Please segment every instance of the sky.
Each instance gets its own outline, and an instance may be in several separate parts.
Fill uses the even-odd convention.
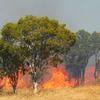
[[[100,0],[0,0],[0,28],[2,28],[2,26],[8,22],[17,22],[19,18],[27,15],[42,16],[47,16],[52,19],[56,19],[60,21],[62,23],[66,24],[67,27],[71,30],[76,32],[77,31],[81,29],[85,29],[86,31],[91,32],[91,33],[95,31],[100,32]]]

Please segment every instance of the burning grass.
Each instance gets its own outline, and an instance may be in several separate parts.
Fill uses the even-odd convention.
[[[61,66],[56,67],[58,68],[54,67],[50,67],[49,72],[50,70],[49,76],[52,76],[48,79],[46,79],[49,77],[46,75],[44,76],[47,76],[47,78],[46,77],[42,78],[46,81],[42,81],[40,85],[43,89],[53,89],[67,87],[71,87],[76,86],[76,84],[75,80],[73,80],[69,81],[69,77],[68,73],[65,69],[64,66],[61,65]],[[18,81],[17,86],[17,90],[18,88],[22,89],[20,88],[25,88],[32,87],[32,82],[31,77],[28,73],[28,72],[24,75],[19,71]],[[11,83],[9,78],[5,77],[5,79],[4,77],[2,81],[1,79],[0,86],[2,87],[3,85],[3,89],[6,90],[11,90],[12,88]]]
[[[77,81],[73,79],[70,81],[69,80],[69,75],[67,71],[68,70],[65,70],[64,66],[60,65],[56,68],[57,67],[50,67],[49,70],[50,73],[47,75],[46,74],[43,81],[42,79],[42,84],[39,85],[43,88],[41,89],[50,89],[48,90],[53,89],[57,89],[67,87],[72,87],[77,86]],[[27,71],[25,75],[22,74],[20,70],[19,72],[19,76],[18,80],[17,89],[20,89],[32,87],[32,82],[30,74],[29,74]],[[94,71],[94,67],[89,67],[86,72],[85,79],[85,83],[90,83],[94,81],[95,81],[93,75]],[[0,81],[0,87],[4,86],[3,87],[3,89],[6,90],[11,90],[12,88],[10,82],[10,81],[6,76],[4,79]]]
[[[69,80],[68,76],[69,78],[68,72],[63,68],[65,67],[60,66],[56,68],[54,66],[51,70],[51,76],[53,77],[49,78],[51,79],[45,82],[43,82],[42,87],[45,89],[52,89],[66,87],[72,87],[76,85],[76,82],[71,80],[70,82]]]

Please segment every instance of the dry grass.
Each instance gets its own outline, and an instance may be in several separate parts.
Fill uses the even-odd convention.
[[[29,90],[24,89],[22,90],[18,90],[16,94],[13,94],[9,92],[10,93],[6,92],[2,93],[0,96],[0,100],[100,100],[100,85],[93,85],[89,86],[83,86],[75,88],[65,88],[61,89],[49,90],[44,90],[46,91],[43,90],[39,92],[36,94],[33,93],[32,89],[27,89]]]

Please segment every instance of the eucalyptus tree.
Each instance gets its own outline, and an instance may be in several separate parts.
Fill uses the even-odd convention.
[[[18,71],[20,67],[20,64],[23,64],[23,62],[25,58],[24,54],[25,52],[25,48],[23,48],[20,44],[20,37],[21,37],[17,27],[17,24],[11,23],[6,23],[8,24],[4,25],[1,31],[1,36],[2,36],[0,40],[0,56],[2,60],[3,65],[3,69],[2,72],[0,72],[1,73],[4,73],[1,75],[8,76],[10,78],[12,87],[13,87],[13,91],[14,93],[16,92],[16,88],[18,79]]]
[[[85,70],[88,62],[88,60],[92,54],[90,51],[91,50],[90,47],[90,41],[89,43],[91,36],[91,34],[83,30],[81,30],[77,32],[77,37],[76,42],[72,48],[71,48],[66,57],[66,67],[70,72],[70,76],[73,78],[77,79],[78,84],[79,82],[79,79],[81,79],[80,83],[81,82],[82,83],[84,83]]]
[[[95,68],[94,77],[97,78],[98,74],[99,72],[100,74],[100,60],[99,56],[100,56],[99,54],[100,50],[100,32],[94,32],[91,36],[90,42],[91,44],[91,50],[95,56]]]
[[[65,54],[75,42],[76,38],[76,34],[72,32],[66,28],[65,24],[61,24],[56,20],[52,20],[47,17],[41,17],[29,16],[25,16],[27,17],[22,17],[18,22],[18,26],[21,34],[22,36],[22,40],[23,46],[25,46],[26,47],[28,51],[28,55],[27,60],[30,62],[32,71],[32,79],[34,84],[35,82],[35,86],[38,82],[38,79],[41,77],[44,70],[48,62],[48,60],[52,59],[53,62],[56,66],[59,60],[60,62],[61,56]]]

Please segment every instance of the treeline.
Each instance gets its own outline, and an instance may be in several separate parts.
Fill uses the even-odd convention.
[[[24,74],[25,68],[28,64],[29,65],[31,69],[32,83],[37,83],[38,79],[40,79],[45,72],[47,68],[46,67],[50,61],[51,61],[54,66],[57,67],[57,64],[64,63],[66,67],[70,74],[70,79],[74,78],[79,82],[80,78],[82,84],[84,81],[84,75],[86,66],[88,62],[88,59],[94,54],[95,54],[96,62],[96,69],[97,69],[100,62],[97,58],[98,53],[100,50],[100,33],[95,32],[91,34],[83,30],[80,30],[80,31],[76,33],[72,32],[68,29],[67,29],[65,24],[61,24],[56,20],[52,20],[47,17],[26,16],[19,19],[18,22],[14,23],[8,23],[4,25],[1,31],[0,46],[0,61],[2,64],[2,69],[0,72],[0,77],[8,76],[11,80],[11,83],[13,88],[13,92],[15,93],[18,79],[18,73],[19,69],[23,71]],[[97,74],[98,70],[96,70],[95,73],[95,78],[96,76],[96,72]]]

